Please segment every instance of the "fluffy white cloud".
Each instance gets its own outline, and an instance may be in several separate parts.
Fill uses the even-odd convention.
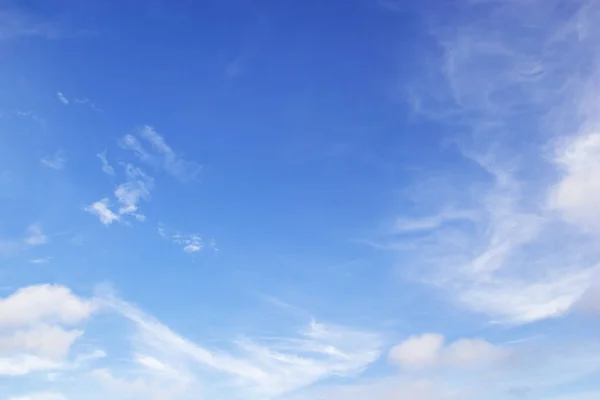
[[[80,330],[68,330],[56,325],[50,325],[42,324],[25,329],[17,330],[8,335],[0,335],[0,355],[5,354],[11,354],[24,352],[28,354],[35,354],[50,359],[57,360],[66,356],[71,346],[84,332]]]
[[[600,230],[600,132],[592,132],[592,133],[576,136],[559,149],[556,159],[557,164],[562,168],[562,176],[559,182],[552,188],[549,198],[549,205],[560,211],[569,222],[576,224],[587,230]]]
[[[96,307],[93,301],[83,299],[75,295],[67,287],[56,285],[38,285],[21,288],[11,295],[0,300],[0,375],[15,376],[25,375],[38,371],[49,371],[77,366],[86,361],[79,356],[73,362],[69,362],[69,355],[74,344],[83,334],[83,330],[67,328],[63,325],[72,325],[80,323],[90,316]]]
[[[431,366],[437,364],[439,360],[439,354],[444,344],[444,339],[443,335],[437,334],[422,334],[424,335],[410,337],[405,341],[391,349],[389,356],[389,360],[396,364],[409,368]]]
[[[102,200],[95,202],[90,205],[85,207],[83,210],[97,216],[100,220],[102,224],[106,225],[110,225],[112,222],[119,221],[120,217],[109,209],[109,199],[107,198],[102,199]]]
[[[23,355],[19,355],[7,357],[0,357],[0,376],[4,375],[9,376],[17,376],[26,375],[33,372],[57,369],[62,367],[62,363],[54,360],[32,355],[25,354]]]
[[[75,324],[89,317],[96,307],[93,302],[80,298],[72,293],[70,289],[63,286],[46,284],[26,287],[18,290],[13,294],[0,300],[0,326],[25,326],[41,322],[58,322],[66,324]]]
[[[443,335],[430,333],[417,336],[413,336],[391,349],[388,358],[393,363],[407,369],[443,366],[461,367],[478,366],[496,363],[505,359],[509,356],[509,350],[493,345],[482,339],[461,339],[444,346],[445,339]]]

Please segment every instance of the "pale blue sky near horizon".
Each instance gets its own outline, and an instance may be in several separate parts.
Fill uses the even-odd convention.
[[[599,313],[600,223],[600,73],[600,4],[590,0],[429,0],[421,2],[387,0],[315,1],[284,0],[122,1],[0,1],[0,352],[0,400],[131,399],[262,399],[427,400],[512,399],[592,400],[600,397]]]

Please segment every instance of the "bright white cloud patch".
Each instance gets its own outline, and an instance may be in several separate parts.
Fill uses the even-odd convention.
[[[444,339],[443,335],[437,334],[424,334],[423,336],[411,337],[404,342],[396,346],[390,351],[389,358],[392,362],[409,368],[416,367],[421,367],[435,365],[438,361],[440,352],[444,344]]]
[[[110,209],[109,199],[105,198],[101,200],[96,202],[84,208],[85,211],[97,216],[102,224],[106,225],[110,225],[112,222],[119,221],[120,217],[112,211]]]
[[[483,339],[461,339],[445,346],[445,337],[440,334],[422,334],[424,335],[410,337],[405,341],[391,349],[389,356],[390,361],[402,367],[411,369],[416,368],[443,366],[458,367],[479,366],[498,362],[506,359],[509,353],[506,349],[493,345]]]
[[[19,376],[38,371],[47,371],[66,368],[69,363],[68,359],[72,347],[76,340],[83,335],[83,330],[66,327],[75,325],[80,323],[91,315],[95,308],[92,301],[82,299],[73,294],[68,288],[56,285],[39,285],[22,288],[6,298],[0,299],[0,375],[11,376]]]
[[[33,324],[37,322],[58,322],[66,324],[75,324],[90,316],[94,309],[93,303],[82,299],[73,294],[67,287],[56,285],[31,286],[20,289],[10,296],[0,299],[0,326],[24,326]]]
[[[549,198],[550,206],[560,211],[568,221],[585,229],[600,232],[600,132],[594,132],[574,137],[567,145],[559,150],[555,160],[562,170],[562,176],[560,180],[551,190]]]

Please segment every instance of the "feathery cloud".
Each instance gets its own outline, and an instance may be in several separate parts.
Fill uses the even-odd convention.
[[[40,161],[44,166],[52,169],[59,170],[63,169],[66,164],[67,160],[63,152],[59,150],[54,153],[54,155],[41,158]]]
[[[97,154],[96,156],[101,160],[102,164],[102,168],[103,172],[109,175],[114,176],[115,172],[114,168],[110,165],[107,159],[106,150],[102,152]]]
[[[152,127],[145,125],[135,133],[151,147],[146,148],[138,138],[132,134],[128,134],[121,138],[119,142],[120,146],[133,152],[141,161],[160,168],[181,181],[188,181],[196,179],[202,168],[194,162],[188,161],[177,155],[160,134]]]
[[[57,97],[61,103],[65,104],[63,105],[68,105],[69,103],[69,101],[63,93],[59,91],[58,93],[57,91]]]
[[[600,74],[590,66],[600,61],[600,29],[591,21],[600,16],[600,4],[592,1],[575,2],[567,15],[558,11],[559,2],[531,0],[522,2],[458,2],[456,12],[467,17],[459,26],[451,21],[431,28],[442,50],[433,81],[420,81],[421,87],[411,87],[411,93],[418,97],[416,112],[442,126],[458,127],[469,134],[456,139],[467,162],[460,171],[446,170],[447,185],[436,190],[436,195],[423,205],[423,213],[432,216],[417,220],[400,220],[399,232],[420,231],[419,237],[388,237],[392,245],[383,246],[403,253],[403,259],[410,257],[422,281],[442,290],[458,303],[474,311],[485,314],[495,321],[520,324],[563,315],[579,302],[600,269],[600,251],[597,246],[598,222],[599,165],[598,115]],[[471,214],[446,217],[445,210],[458,203]]]

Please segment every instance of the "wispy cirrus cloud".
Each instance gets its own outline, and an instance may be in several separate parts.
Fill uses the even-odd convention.
[[[105,305],[132,322],[136,328],[133,344],[137,354],[144,354],[136,360],[153,370],[168,374],[178,365],[180,371],[192,371],[196,368],[206,368],[222,382],[219,391],[228,391],[234,397],[244,393],[245,398],[268,398],[278,396],[308,385],[331,376],[351,376],[360,372],[379,357],[381,340],[377,334],[355,331],[345,328],[322,324],[312,321],[306,329],[301,331],[294,337],[274,339],[267,342],[262,342],[247,338],[242,338],[234,342],[234,350],[230,352],[212,349],[193,342],[182,337],[157,320],[130,304],[110,295],[105,300]]]
[[[67,98],[61,91],[57,92],[57,97],[60,102],[65,105],[68,105],[70,102]]]
[[[45,21],[23,12],[17,9],[10,9],[3,6],[0,10],[0,39],[13,39],[23,37],[39,37],[51,39],[60,36],[60,28],[54,23],[49,21]]]
[[[47,156],[40,159],[40,161],[44,166],[52,169],[59,170],[63,169],[66,164],[67,160],[63,152],[59,150],[55,152],[52,156]]]
[[[528,0],[521,2],[458,2],[460,24],[450,21],[431,27],[442,52],[431,74],[436,80],[422,80],[411,86],[416,113],[439,124],[469,132],[455,140],[465,160],[464,164],[443,174],[447,184],[432,191],[435,195],[421,206],[421,212],[432,216],[418,219],[402,218],[398,227],[401,232],[419,231],[419,236],[387,237],[382,246],[402,252],[404,261],[408,256],[419,269],[413,276],[444,291],[459,303],[494,320],[509,323],[525,323],[565,314],[580,300],[597,275],[600,265],[597,224],[598,174],[598,137],[599,73],[593,68],[586,68],[600,60],[600,30],[593,21],[600,16],[600,4],[592,1],[576,1],[565,15],[559,1]],[[448,217],[444,211],[459,203],[469,214]]]
[[[121,138],[119,142],[120,146],[131,151],[143,162],[162,169],[169,174],[182,181],[189,181],[197,178],[201,170],[201,166],[192,161],[188,161],[180,156],[167,144],[165,140],[153,127],[147,125],[137,130],[136,135],[128,134]],[[141,142],[138,137],[142,140]]]
[[[103,173],[104,172],[108,175],[114,176],[115,175],[115,171],[113,167],[109,164],[107,157],[106,150],[102,152],[97,154],[96,156],[101,160]]]

